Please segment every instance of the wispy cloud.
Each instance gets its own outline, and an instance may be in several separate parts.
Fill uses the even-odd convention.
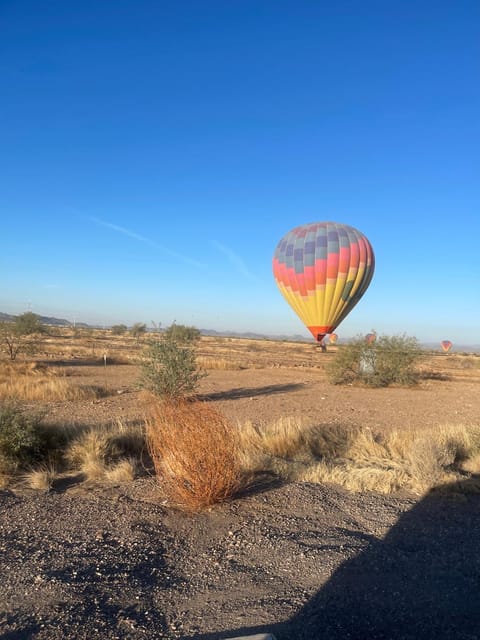
[[[198,268],[205,269],[206,265],[196,260],[182,254],[176,252],[154,241],[149,238],[121,226],[107,222],[98,218],[90,216],[90,220],[96,224],[104,227],[140,242],[148,245],[166,255],[168,255],[177,260]]]
[[[242,276],[250,280],[257,280],[256,276],[250,271],[242,258],[234,251],[229,247],[214,240],[210,242],[218,251],[225,255],[227,259],[237,273]]]

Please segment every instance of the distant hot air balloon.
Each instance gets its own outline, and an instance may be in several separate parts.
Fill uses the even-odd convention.
[[[282,294],[318,342],[322,341],[326,334],[331,334],[358,302],[369,285],[374,273],[374,253],[369,241],[361,232],[350,226],[331,222],[319,222],[299,226],[293,229],[282,238],[277,246],[273,260],[273,271],[276,282]]]
[[[334,344],[336,344],[338,340],[338,335],[335,333],[333,333],[329,335],[329,343]]]
[[[371,332],[371,333],[366,334],[365,338],[365,342],[369,345],[374,343],[376,339],[376,334],[375,332]]]
[[[451,348],[452,346],[452,342],[448,340],[444,340],[440,342],[441,346],[441,347],[444,352],[448,352]]]

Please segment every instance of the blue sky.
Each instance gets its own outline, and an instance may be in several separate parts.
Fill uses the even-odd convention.
[[[0,0],[0,212],[2,239],[0,287],[0,310],[18,314],[30,308],[35,312],[102,324],[145,322],[193,324],[200,328],[309,335],[278,292],[272,276],[271,261],[276,244],[285,233],[299,224],[328,220],[354,225],[370,239],[376,255],[376,273],[367,293],[337,331],[341,338],[367,332],[404,333],[435,342],[446,338],[461,344],[480,344],[480,196],[479,182],[480,44],[478,36],[480,5],[477,1],[276,1],[85,0],[81,2]]]

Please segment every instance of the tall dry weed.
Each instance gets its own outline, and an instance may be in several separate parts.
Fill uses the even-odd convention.
[[[238,430],[226,420],[226,418],[205,402],[163,401],[154,404],[146,426],[147,442],[156,473],[166,493],[174,504],[186,510],[196,511],[231,498],[241,487],[241,475]]]

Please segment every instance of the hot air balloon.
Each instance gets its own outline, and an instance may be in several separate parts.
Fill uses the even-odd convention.
[[[331,334],[358,302],[366,290],[373,276],[375,260],[373,250],[368,240],[361,232],[350,226],[333,222],[317,222],[296,227],[286,234],[278,243],[273,259],[273,269],[274,277],[281,293],[307,327],[317,341],[321,343],[326,334]]]
[[[329,335],[329,343],[334,344],[336,344],[338,340],[338,335],[335,333],[333,333]]]
[[[440,343],[443,351],[446,353],[450,350],[452,346],[452,342],[448,340],[444,340]]]

